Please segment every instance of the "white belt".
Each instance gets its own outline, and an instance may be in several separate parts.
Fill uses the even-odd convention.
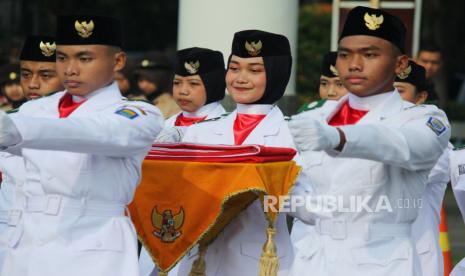
[[[0,210],[0,223],[8,224],[8,225],[12,226],[16,226],[19,222],[22,214],[21,210],[13,209],[9,210]]]
[[[105,217],[124,216],[125,214],[126,206],[123,204],[102,202],[73,200],[73,199],[63,197],[59,195],[49,195],[45,196],[34,196],[25,198],[25,206],[24,210],[27,212],[37,212],[49,215],[75,215],[90,216]]]
[[[364,237],[366,240],[373,236],[386,236],[407,237],[411,237],[411,225],[407,223],[393,224],[395,223],[352,223],[344,220],[328,219],[316,219],[315,231],[321,235],[327,235],[336,240],[343,240],[352,237]]]

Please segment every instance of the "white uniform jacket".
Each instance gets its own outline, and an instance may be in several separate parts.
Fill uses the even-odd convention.
[[[412,226],[412,236],[416,244],[417,252],[419,256],[423,274],[423,276],[443,276],[444,270],[442,250],[439,243],[439,235],[440,213],[443,199],[447,185],[450,179],[449,166],[449,155],[452,145],[449,145],[439,159],[437,163],[431,171],[422,200],[418,215]]]
[[[216,118],[226,113],[226,111],[222,105],[218,102],[213,102],[203,106],[197,111],[195,113],[199,115],[195,117],[201,117],[206,116],[205,120]],[[181,111],[165,120],[165,122],[164,126],[167,127],[171,127],[175,126],[176,118],[177,120],[178,115],[182,113]]]
[[[320,100],[309,103],[306,107],[306,110],[301,112],[306,112],[307,115],[312,114],[312,117],[321,118],[319,117],[325,118],[331,114],[338,104],[338,100]],[[311,234],[314,226],[303,222],[296,218],[295,217],[293,224],[290,236],[292,243],[295,244],[299,240],[304,237],[308,234]],[[294,248],[295,251],[298,248]]]
[[[450,151],[450,165],[451,181],[452,187],[456,200],[465,222],[465,151],[464,147],[459,149],[455,149],[452,151]],[[454,268],[450,275],[453,276],[460,276],[465,275],[465,259],[462,259]]]
[[[411,224],[416,218],[420,200],[425,188],[428,175],[447,145],[450,135],[450,128],[444,113],[433,106],[415,106],[401,99],[400,95],[394,90],[385,100],[370,111],[355,125],[340,126],[346,137],[346,142],[342,151],[315,152],[309,151],[301,153],[305,174],[310,178],[309,183],[298,182],[292,194],[305,197],[306,205],[296,209],[294,215],[304,222],[315,225],[315,234],[299,240],[295,245],[297,249],[291,275],[305,275],[310,271],[315,275],[335,276],[340,275],[421,275],[421,270],[411,237]],[[349,97],[342,97],[330,116],[317,118],[328,122]],[[303,113],[297,116],[313,116]]]
[[[21,214],[15,233],[9,240],[9,249],[0,275],[21,276],[65,275],[69,276],[138,275],[136,235],[129,217],[125,216],[125,207],[132,199],[141,175],[141,163],[156,136],[162,128],[163,120],[160,111],[151,105],[141,102],[131,102],[122,97],[116,83],[112,84],[96,91],[66,119],[59,119],[58,104],[64,92],[59,93],[24,104],[12,119],[21,136],[21,142],[7,150],[16,151],[21,150],[25,162],[26,174],[23,193],[15,198]],[[36,190],[37,185],[41,187],[41,191]]]
[[[231,222],[208,248],[205,258],[206,264],[206,275],[230,276],[234,275],[249,276],[257,276],[259,269],[259,260],[266,237],[266,229],[268,225],[259,201],[255,201]],[[256,144],[269,146],[295,148],[292,138],[282,113],[279,108],[275,106],[247,137],[243,144]],[[227,116],[216,121],[205,122],[194,125],[187,130],[183,142],[234,145],[233,125],[238,111],[234,111]],[[293,253],[284,215],[280,215],[276,223],[276,231],[275,240],[280,264],[278,275],[287,275],[293,258]],[[197,258],[197,250],[193,250],[180,262],[179,275],[188,275],[191,269],[193,261]]]
[[[301,112],[307,112],[306,115],[312,114],[312,117],[318,118],[321,117],[325,118],[331,114],[334,109],[338,105],[338,101],[332,100],[320,100],[309,103],[306,107],[306,110]],[[313,225],[307,224],[303,222],[296,218],[292,226],[291,235],[291,240],[293,244],[299,240],[306,235],[311,233]]]
[[[2,174],[2,178],[0,190],[0,272],[2,268],[4,259],[9,246],[9,236],[14,234],[14,227],[15,221],[10,211],[13,207],[13,203],[16,189],[21,187],[24,182],[25,170],[23,158],[6,152],[0,152],[0,171]]]

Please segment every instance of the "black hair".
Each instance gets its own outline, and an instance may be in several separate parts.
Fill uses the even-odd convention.
[[[436,44],[432,43],[424,43],[426,44],[422,44],[418,52],[419,53],[423,51],[432,52],[438,52],[442,54],[443,52],[441,48]]]

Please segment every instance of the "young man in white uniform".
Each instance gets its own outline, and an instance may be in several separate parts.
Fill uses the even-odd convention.
[[[125,66],[126,56],[122,50],[121,27],[119,21],[113,18],[88,15],[70,15],[57,17],[57,72],[66,90],[25,104],[13,117],[0,113],[0,148],[9,152],[22,154],[26,170],[25,183],[21,194],[17,194],[15,200],[19,221],[9,239],[9,247],[1,274],[30,276],[49,275],[138,275],[136,235],[132,224],[125,212],[126,206],[131,200],[140,178],[141,163],[163,124],[161,113],[154,107],[141,102],[128,102],[122,97],[114,78],[114,73]]]
[[[304,275],[310,272],[316,275],[334,276],[339,275],[421,275],[421,269],[411,235],[411,225],[417,215],[418,208],[415,204],[423,193],[428,175],[447,145],[450,135],[450,130],[444,113],[433,106],[419,106],[403,101],[393,86],[395,76],[406,68],[408,59],[404,54],[405,28],[399,19],[381,10],[362,7],[356,7],[349,12],[339,42],[336,66],[340,77],[349,92],[328,117],[318,117],[303,113],[294,117],[289,124],[304,163],[304,170],[310,178],[309,183],[298,183],[293,193],[297,197],[304,197],[305,205],[297,208],[295,214],[301,221],[314,225],[314,233],[303,238],[294,244],[297,249],[291,275]]]
[[[20,84],[27,99],[31,100],[63,89],[63,87],[56,73],[56,67],[55,63],[56,59],[55,51],[56,45],[54,37],[38,35],[31,35],[26,38],[21,51],[20,58]],[[3,261],[3,253],[8,246],[8,233],[2,234],[5,231],[12,231],[14,222],[16,216],[9,211],[13,205],[13,200],[16,189],[21,189],[24,183],[25,170],[23,158],[19,156],[5,152],[0,152],[0,171],[2,174],[2,180],[0,192],[0,223],[0,272]],[[8,112],[11,114],[17,112],[17,109]]]

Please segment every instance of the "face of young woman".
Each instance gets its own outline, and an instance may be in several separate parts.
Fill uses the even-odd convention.
[[[228,69],[226,75],[226,83],[228,92],[236,103],[246,104],[250,104],[255,102],[262,98],[264,94],[266,86],[266,74],[263,59],[262,57],[246,58],[241,58],[233,55],[228,65]]]
[[[344,87],[339,77],[332,77],[334,78],[327,77],[322,75],[320,78],[319,93],[321,99],[335,100],[339,100],[340,98],[348,93],[347,89]]]
[[[188,76],[182,77],[184,76],[175,75],[173,82],[173,96],[176,102],[180,108],[184,111],[190,112],[194,112],[201,108],[205,104],[207,99],[206,90],[202,80],[199,75]]]

